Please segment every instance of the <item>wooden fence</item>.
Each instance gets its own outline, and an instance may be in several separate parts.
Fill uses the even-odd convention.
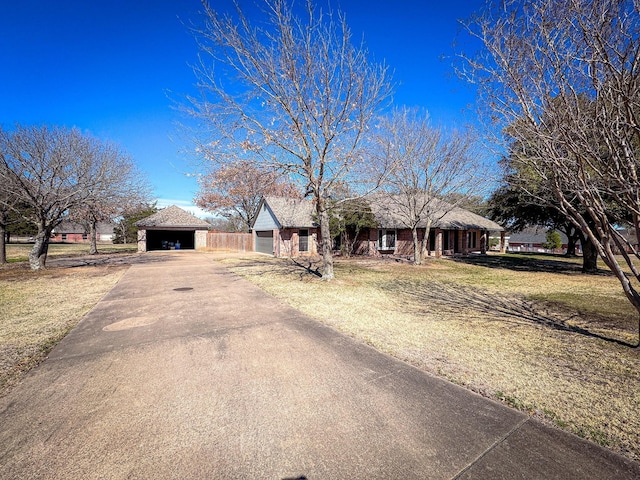
[[[237,233],[215,232],[207,232],[206,250],[223,250],[243,252],[251,252],[254,250],[253,245],[253,235],[250,233]]]

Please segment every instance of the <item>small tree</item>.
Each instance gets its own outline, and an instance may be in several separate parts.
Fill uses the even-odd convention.
[[[114,243],[121,244],[136,243],[138,240],[138,228],[134,225],[137,221],[157,213],[158,209],[155,202],[148,204],[143,204],[136,206],[131,206],[125,211],[121,215],[116,221],[116,225],[114,229]]]
[[[549,230],[546,234],[546,241],[542,244],[543,248],[550,250],[556,250],[562,248],[562,240],[560,235],[557,231],[553,230]]]
[[[348,257],[352,255],[359,236],[363,230],[377,227],[377,222],[369,204],[364,199],[358,198],[336,203],[330,210],[330,227],[332,236],[340,246],[340,249],[344,255]]]
[[[200,66],[196,69],[202,96],[192,99],[188,112],[206,124],[207,131],[197,147],[206,158],[218,164],[234,163],[241,159],[252,161],[268,169],[286,173],[313,199],[320,226],[320,240],[323,263],[322,279],[329,280],[334,278],[331,235],[329,227],[329,200],[336,184],[349,179],[365,161],[361,149],[374,115],[392,93],[386,66],[372,63],[363,45],[353,45],[350,31],[342,14],[318,11],[310,0],[300,16],[290,0],[264,0],[264,13],[258,22],[252,22],[238,7],[235,16],[221,15],[204,2],[206,25],[197,34],[202,54]]]
[[[97,254],[97,223],[105,221],[113,221],[125,212],[147,203],[150,197],[150,188],[147,183],[145,175],[138,169],[132,159],[115,145],[97,140],[92,138],[93,147],[92,176],[101,180],[89,187],[86,200],[79,206],[70,211],[70,218],[85,226],[90,240],[90,254]]]
[[[478,193],[483,185],[482,165],[474,149],[474,137],[467,131],[446,131],[432,126],[426,113],[405,108],[396,110],[388,118],[383,118],[379,126],[376,154],[380,164],[392,166],[385,181],[386,207],[393,211],[406,227],[412,230],[415,264],[420,264],[427,252],[429,233],[432,225],[452,209]],[[421,228],[424,232],[421,239],[418,232]]]

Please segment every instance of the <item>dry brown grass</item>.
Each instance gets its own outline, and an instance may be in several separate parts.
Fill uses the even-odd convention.
[[[299,310],[383,351],[480,393],[506,403],[635,459],[640,457],[640,351],[627,345],[638,341],[637,315],[624,297],[617,281],[609,275],[586,276],[560,261],[549,264],[521,258],[509,266],[509,256],[476,264],[447,260],[432,260],[420,267],[386,261],[344,260],[336,262],[336,281],[324,282],[288,260],[248,257],[221,259],[228,267]],[[526,268],[530,260],[536,268]]]
[[[61,340],[99,300],[107,292],[116,284],[127,268],[123,266],[88,266],[73,268],[52,268],[42,272],[31,272],[24,265],[11,264],[0,271],[0,394],[4,394],[31,368],[41,361],[55,344]]]
[[[80,255],[85,255],[89,253],[89,244],[85,243],[53,243],[49,245],[48,258],[64,257]],[[28,243],[13,243],[6,246],[7,259],[10,263],[27,261],[28,257],[33,245]],[[108,243],[106,244],[99,244],[97,246],[99,253],[112,253],[137,252],[137,244],[114,244]]]

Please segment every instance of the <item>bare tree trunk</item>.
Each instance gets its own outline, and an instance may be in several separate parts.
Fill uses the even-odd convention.
[[[42,270],[46,268],[46,261],[51,231],[47,228],[39,228],[35,238],[35,243],[29,255],[29,262],[31,270]]]
[[[414,250],[414,265],[422,265],[422,247],[418,239],[418,235],[417,226],[413,226],[411,230],[412,230],[412,234]]]
[[[575,235],[567,235],[567,250],[565,254],[566,257],[574,257],[576,256],[576,252],[577,236]]]
[[[7,263],[6,254],[6,241],[7,237],[6,224],[7,223],[6,216],[7,216],[4,211],[0,211],[0,264],[4,264]]]
[[[89,226],[90,249],[89,252],[90,255],[94,255],[98,254],[97,243],[97,230],[96,226],[97,222],[93,219],[88,222]]]
[[[640,216],[636,213],[633,214],[633,219],[634,229],[636,237],[636,244],[640,249]]]
[[[427,225],[425,229],[423,239],[421,243],[422,252],[421,254],[423,261],[429,254],[429,240],[431,228],[431,222],[428,218],[427,223]]]
[[[596,247],[590,239],[587,236],[582,243],[583,247],[583,261],[582,272],[588,274],[594,274],[598,272],[597,266],[598,252]]]
[[[318,201],[318,215],[320,222],[321,243],[323,268],[322,279],[326,281],[331,281],[334,277],[334,271],[332,251],[332,240],[329,227],[329,215],[326,206],[320,201]]]
[[[124,219],[120,228],[120,229],[123,240],[123,244],[127,244],[128,243],[127,238],[127,230],[126,225]]]

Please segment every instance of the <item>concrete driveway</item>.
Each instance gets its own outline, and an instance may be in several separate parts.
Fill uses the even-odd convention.
[[[305,477],[309,479],[574,478],[640,478],[639,465],[566,433],[543,426],[527,416],[424,373],[357,342],[302,315],[212,261],[205,253],[146,254],[80,323],[22,383],[0,400],[0,474],[1,478],[94,479],[289,479]]]

